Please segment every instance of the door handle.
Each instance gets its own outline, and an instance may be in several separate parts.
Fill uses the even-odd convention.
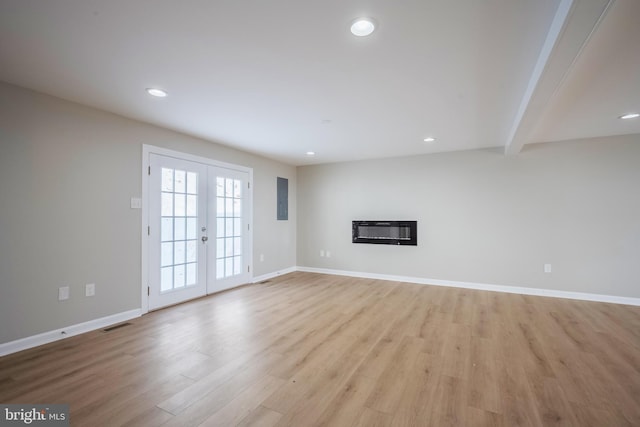
[[[208,237],[206,236],[202,236],[201,240],[202,240],[203,243],[206,243],[208,241]]]

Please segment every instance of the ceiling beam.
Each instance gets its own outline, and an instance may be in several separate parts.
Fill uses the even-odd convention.
[[[616,0],[561,0],[542,48],[517,112],[505,146],[505,155],[513,155],[518,154],[526,143],[531,142],[527,140],[547,106],[571,70],[577,58],[611,5]]]

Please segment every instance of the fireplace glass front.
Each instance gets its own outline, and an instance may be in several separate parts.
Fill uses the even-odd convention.
[[[372,221],[356,220],[352,222],[352,243],[359,243],[386,244],[395,245],[417,245],[417,221]]]

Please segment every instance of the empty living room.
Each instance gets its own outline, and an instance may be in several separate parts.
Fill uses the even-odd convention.
[[[640,427],[640,4],[638,0],[514,0],[330,1],[0,0],[0,426],[293,426]]]

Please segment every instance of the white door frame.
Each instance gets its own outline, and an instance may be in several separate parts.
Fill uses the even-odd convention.
[[[196,162],[211,166],[241,171],[249,174],[249,183],[252,190],[253,188],[253,169],[248,167],[229,163],[151,145],[142,144],[142,169],[141,173],[142,181],[141,237],[141,312],[146,314],[149,310],[149,299],[148,295],[149,277],[149,240],[148,236],[149,218],[149,172],[150,163],[149,158],[151,153],[184,160]],[[251,225],[250,231],[247,237],[248,241],[248,262],[250,266],[254,266],[253,259],[253,225]],[[251,224],[253,223],[253,191],[250,191],[249,198],[249,203],[247,216]],[[250,271],[250,277],[253,278],[253,271]]]

